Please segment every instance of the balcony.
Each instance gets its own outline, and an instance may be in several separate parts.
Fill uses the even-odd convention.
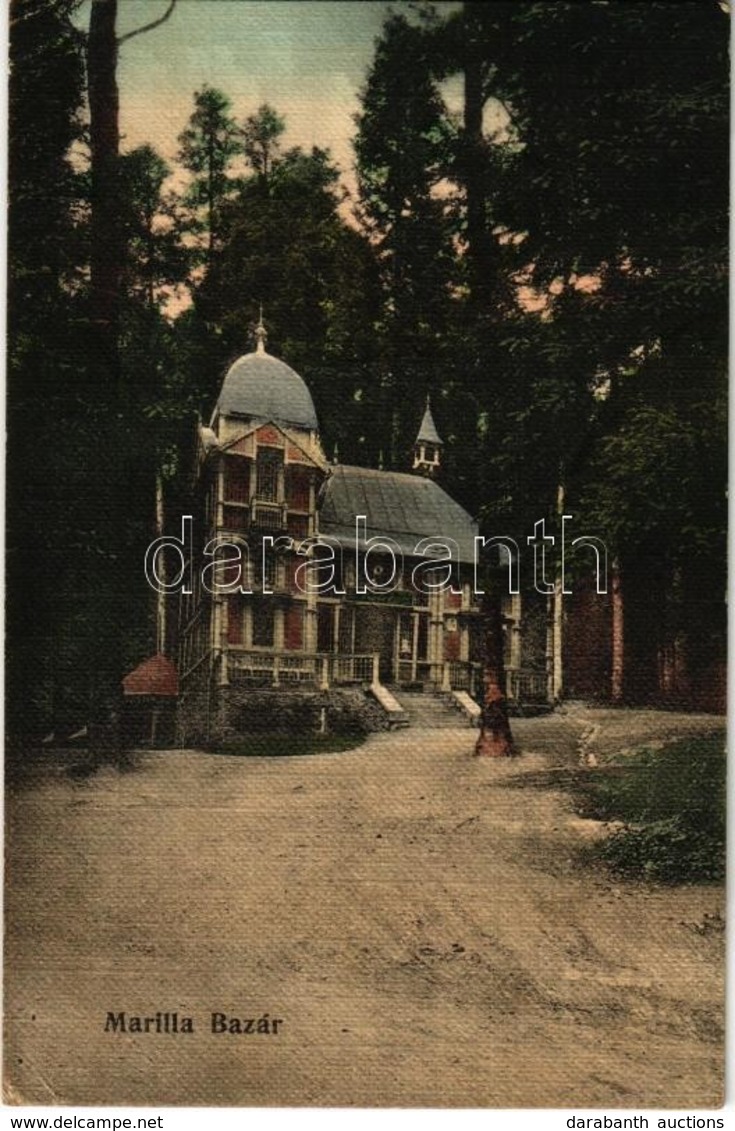
[[[250,522],[251,528],[263,531],[273,531],[282,532],[287,528],[287,504],[260,499],[256,496],[251,499]]]

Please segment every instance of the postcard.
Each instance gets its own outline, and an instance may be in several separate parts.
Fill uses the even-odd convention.
[[[705,1111],[689,1127],[723,1127],[724,930],[729,27],[725,4],[352,3],[333,0],[10,0],[9,18],[4,1103],[61,1107],[625,1109],[608,1126],[641,1126],[647,1110]]]

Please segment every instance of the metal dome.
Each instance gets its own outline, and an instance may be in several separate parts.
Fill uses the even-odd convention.
[[[226,374],[217,403],[217,410],[220,414],[251,417],[310,430],[318,431],[318,422],[311,394],[302,378],[285,363],[266,352],[261,339],[255,352],[245,355],[234,362]]]

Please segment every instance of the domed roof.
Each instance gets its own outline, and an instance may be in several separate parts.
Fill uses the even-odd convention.
[[[256,332],[258,342],[256,351],[245,355],[235,361],[226,374],[217,403],[217,410],[222,414],[252,417],[310,430],[318,431],[318,422],[311,394],[302,378],[284,362],[267,353],[264,346],[265,332],[261,322]]]

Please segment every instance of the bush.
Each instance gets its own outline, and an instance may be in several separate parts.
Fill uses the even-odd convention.
[[[601,856],[612,869],[619,873],[667,883],[721,880],[725,872],[725,798],[726,764],[724,734],[714,734],[675,742],[655,751],[648,748],[625,760],[623,773],[600,783],[596,797],[598,814],[604,818],[623,820],[624,826],[600,845]]]

